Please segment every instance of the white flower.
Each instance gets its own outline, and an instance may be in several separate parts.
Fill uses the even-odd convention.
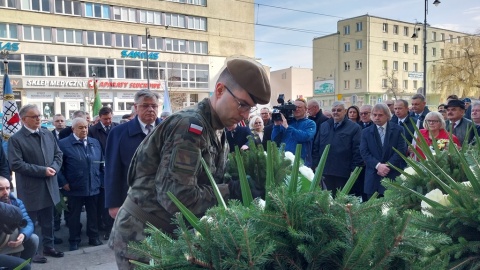
[[[206,222],[211,224],[214,223],[214,219],[210,216],[204,216],[199,220],[202,221],[206,221]]]
[[[309,168],[305,166],[302,166],[299,168],[299,172],[306,178],[310,181],[313,181],[314,176],[314,172]]]
[[[289,152],[285,152],[285,158],[286,158],[292,162],[293,163],[295,159],[295,155],[293,153]]]
[[[472,187],[471,183],[468,181],[464,182],[461,182],[461,184],[467,187]]]
[[[425,195],[425,197],[440,204],[444,206],[446,206],[450,205],[450,201],[448,199],[448,194],[443,194],[441,190],[438,189],[434,189]],[[430,212],[427,210],[431,208],[431,207],[427,202],[423,201],[421,203],[422,213],[428,216],[432,216]]]
[[[256,198],[255,201],[255,202],[261,210],[264,210],[265,208],[265,202],[264,200],[260,198]]]
[[[410,175],[408,176],[413,176],[417,174],[414,168],[412,167],[408,167],[403,171],[406,173],[402,173],[400,176],[400,177],[404,182],[406,179],[406,175],[404,174]]]
[[[386,216],[388,213],[388,212],[390,209],[387,204],[383,204],[382,207],[382,215]]]

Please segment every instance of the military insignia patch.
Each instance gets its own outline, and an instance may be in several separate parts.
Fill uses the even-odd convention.
[[[172,157],[171,164],[173,171],[194,174],[198,169],[200,165],[200,152],[181,148],[175,148],[172,153]]]
[[[189,130],[188,131],[195,134],[200,135],[202,133],[203,129],[204,128],[200,126],[195,124],[190,124]]]

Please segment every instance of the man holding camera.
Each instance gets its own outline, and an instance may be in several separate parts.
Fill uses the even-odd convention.
[[[39,241],[38,236],[33,233],[34,229],[34,225],[28,214],[22,201],[10,193],[10,184],[9,180],[2,176],[0,176],[0,232],[0,254],[6,254],[10,256],[0,258],[0,267],[11,267],[16,266],[24,260],[28,260],[34,256],[38,246]],[[19,253],[19,258],[13,257]]]
[[[272,140],[278,136],[281,136],[281,142],[286,144],[285,151],[295,153],[296,145],[301,143],[302,145],[301,157],[304,161],[305,166],[310,167],[312,166],[312,155],[311,157],[313,141],[316,131],[316,126],[315,122],[307,118],[307,105],[305,99],[300,98],[295,100],[294,104],[296,108],[293,112],[293,118],[287,120],[283,114],[281,114],[281,120],[277,119],[274,119],[274,125],[272,133]]]

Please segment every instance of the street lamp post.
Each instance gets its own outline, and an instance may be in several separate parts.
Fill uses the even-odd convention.
[[[147,28],[145,29],[146,45],[146,56],[147,74],[147,89],[150,90],[150,82],[149,65],[149,44],[148,40],[151,38],[149,28]]]
[[[425,0],[424,13],[423,34],[423,86],[422,93],[424,97],[426,97],[427,81],[427,75],[426,77],[427,69],[427,24],[428,4],[428,0]],[[434,0],[433,5],[437,6],[441,3],[439,0]],[[411,38],[416,38],[417,36],[416,32],[417,28],[414,28],[414,33]]]

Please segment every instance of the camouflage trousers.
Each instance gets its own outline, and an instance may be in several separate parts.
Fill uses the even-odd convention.
[[[135,265],[129,262],[132,260],[148,263],[150,259],[143,257],[141,257],[128,251],[128,244],[133,241],[142,241],[146,237],[144,233],[145,225],[144,223],[130,214],[121,207],[115,219],[115,221],[110,236],[108,244],[109,247],[114,250],[117,266],[119,270],[127,270],[134,269]]]

